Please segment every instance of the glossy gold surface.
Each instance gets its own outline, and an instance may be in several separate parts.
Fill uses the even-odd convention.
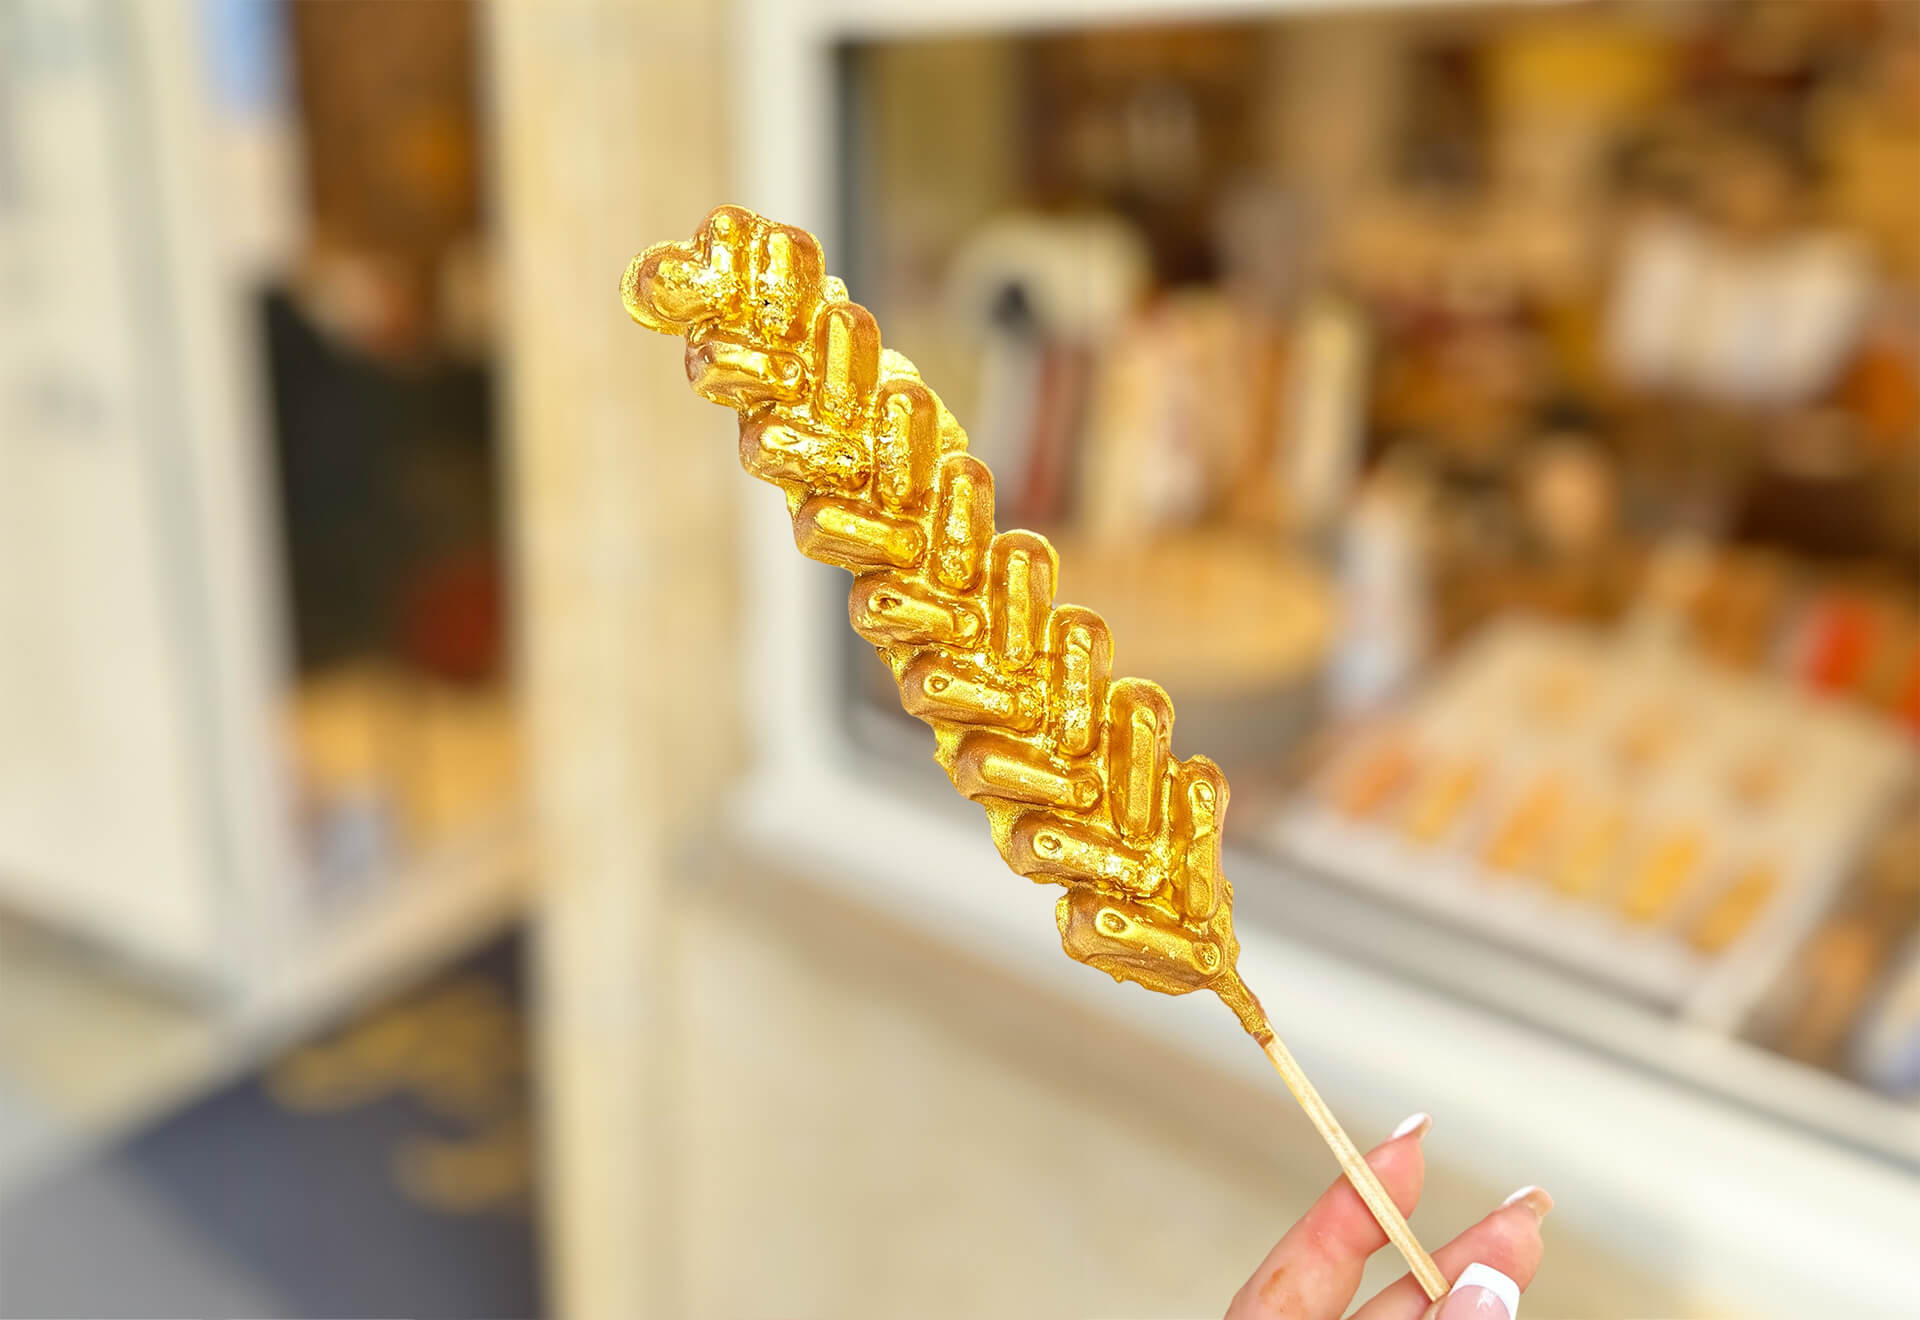
[[[1168,995],[1213,990],[1261,1045],[1429,1296],[1441,1296],[1446,1281],[1241,981],[1220,844],[1229,786],[1208,758],[1172,756],[1173,707],[1162,687],[1143,679],[1113,676],[1114,637],[1097,612],[1054,602],[1058,558],[1045,538],[1025,530],[995,531],[992,472],[968,452],[965,432],[905,357],[882,347],[875,319],[827,274],[813,235],[726,205],[712,212],[691,241],[659,243],[634,258],[621,281],[624,305],[638,324],[686,339],[686,372],[696,392],[739,413],[742,466],[784,490],[800,551],[853,572],[849,620],[892,669],[906,710],[932,726],[938,760],[960,792],[984,807],[998,850],[1016,873],[1065,887],[1055,919],[1067,955],[1122,980]]]
[[[698,393],[740,413],[740,457],[747,471],[784,489],[801,552],[856,574],[848,608],[853,628],[875,646],[898,680],[904,708],[933,727],[937,759],[960,791],[983,806],[1002,855],[1017,873],[1067,887],[1055,914],[1064,947],[1077,960],[1164,994],[1214,990],[1262,1042],[1272,1030],[1237,973],[1229,884],[1221,872],[1219,839],[1229,795],[1225,777],[1205,757],[1173,758],[1171,702],[1155,683],[1113,675],[1114,639],[1098,613],[1054,602],[1057,557],[1045,537],[994,527],[992,473],[966,452],[966,434],[906,358],[883,348],[874,318],[827,274],[814,236],[732,206],[712,212],[692,241],[657,244],[631,262],[621,288],[629,314],[649,329],[685,337],[687,374]]]

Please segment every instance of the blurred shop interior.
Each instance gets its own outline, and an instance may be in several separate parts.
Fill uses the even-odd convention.
[[[336,1027],[341,1072],[352,1044],[446,1033],[476,1055],[412,1123],[460,1123],[465,1147],[416,1151],[415,1203],[460,1206],[524,1218],[525,1172],[484,1194],[445,1188],[496,1145],[525,1147],[525,1085],[503,954],[528,884],[505,552],[508,534],[480,118],[480,9],[469,5],[210,3],[142,6],[34,1],[0,8],[0,266],[7,331],[0,359],[5,567],[0,569],[0,957],[7,983],[0,1107],[0,1181],[10,1213],[0,1304],[7,1314],[119,1314],[128,1304],[257,1314],[332,1313],[355,1302],[295,1269],[281,1285],[195,1270],[193,1252],[152,1242],[136,1198],[102,1193],[77,1166],[156,1186],[190,1224],[269,1226],[265,1260],[309,1234],[264,1187],[307,1183],[330,1138],[296,1141],[278,1116],[347,1106],[279,1051]],[[500,1302],[533,1288],[530,1245],[479,1271]],[[381,1180],[341,1191],[334,1212],[381,1214]],[[364,1098],[409,1094],[407,1071],[361,1080]],[[488,1302],[454,1292],[438,1309],[478,1314]]]
[[[999,525],[1042,530],[1061,552],[1060,596],[1106,615],[1123,667],[1169,689],[1183,753],[1205,751],[1231,778],[1239,924],[1417,1014],[1566,1057],[1650,1115],[1699,1115],[1792,1203],[1856,1177],[1920,1214],[1920,10],[1897,0],[1521,4],[1093,4],[714,7],[210,0],[175,7],[19,0],[0,14],[0,1314],[106,1314],[130,1295],[266,1314],[632,1314],[636,1294],[676,1314],[1204,1313],[1221,1307],[1327,1169],[1309,1147],[1244,1166],[1230,1145],[1283,1111],[1280,1091],[1133,1020],[1143,997],[1094,986],[1062,1013],[1027,956],[808,879],[860,820],[741,842],[761,703],[742,695],[773,663],[750,616],[767,505],[734,468],[724,426],[680,398],[675,352],[624,322],[613,295],[627,253],[691,231],[710,204],[780,194],[739,147],[767,99],[675,109],[738,78],[754,15],[809,42],[762,41],[823,89],[812,176],[828,262],[957,415],[997,479]],[[1540,1302],[1554,1314],[1766,1314],[1707,1217],[1596,1197],[1550,1243]],[[943,780],[884,666],[840,623],[822,655],[780,657],[836,732],[820,766],[852,765],[917,828],[985,831]],[[1193,1129],[1117,1172],[1044,1136],[1172,1105]],[[1188,1208],[1168,1250],[1102,1269],[1127,1198],[1159,1189]],[[1438,1115],[1434,1214],[1493,1200]],[[597,1178],[652,1141],[665,1187],[623,1220]],[[943,1309],[914,1291],[959,1233],[986,1234]],[[1419,1104],[1331,1068],[1342,1113]],[[1021,1200],[1058,1230],[1055,1258],[1009,1246]],[[1851,1263],[1817,1253],[1772,1265],[1810,1290]],[[1496,1134],[1540,1084],[1494,1100],[1462,1129]],[[818,576],[800,606],[840,621],[844,580]],[[1900,1297],[1860,1282],[1859,1314],[1902,1314]],[[739,1223],[769,1245],[736,1269]]]
[[[1871,1027],[1920,907],[1912,751],[1920,726],[1920,223],[1911,14],[1845,3],[1770,7],[1588,6],[1556,19],[1495,9],[1404,19],[1354,16],[875,45],[849,53],[849,282],[969,426],[970,448],[995,470],[1007,522],[1044,530],[1061,550],[1063,597],[1100,609],[1126,643],[1125,665],[1167,686],[1183,731],[1233,778],[1240,841],[1382,901],[1495,932],[1539,959],[1890,1094],[1912,1093],[1911,1058]],[[855,660],[860,705],[908,728],[883,668]]]

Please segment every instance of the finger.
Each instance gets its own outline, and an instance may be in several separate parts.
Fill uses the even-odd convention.
[[[1367,1258],[1388,1240],[1351,1184],[1343,1177],[1334,1183],[1284,1236],[1232,1300],[1226,1320],[1283,1320],[1340,1316],[1359,1285]],[[1365,1157],[1404,1214],[1416,1204],[1425,1175],[1421,1141],[1432,1123],[1426,1114],[1416,1114],[1401,1124],[1390,1138]]]
[[[1436,1263],[1449,1281],[1457,1281],[1470,1265],[1478,1263],[1509,1278],[1518,1289],[1524,1289],[1532,1280],[1542,1257],[1540,1222],[1553,1205],[1552,1198],[1540,1187],[1524,1188],[1507,1199],[1507,1202],[1434,1253]],[[1430,1303],[1417,1281],[1406,1275],[1376,1295],[1351,1316],[1350,1320],[1421,1320],[1430,1314]],[[1432,1304],[1432,1312],[1454,1320],[1453,1313],[1446,1310],[1446,1299],[1474,1320],[1498,1317],[1505,1308],[1476,1310],[1465,1305],[1466,1298],[1444,1299],[1442,1303]]]

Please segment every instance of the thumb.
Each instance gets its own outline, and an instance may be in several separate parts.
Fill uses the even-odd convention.
[[[1468,1266],[1460,1275],[1448,1293],[1429,1309],[1426,1320],[1517,1320],[1520,1291],[1514,1280],[1487,1265],[1475,1263]]]

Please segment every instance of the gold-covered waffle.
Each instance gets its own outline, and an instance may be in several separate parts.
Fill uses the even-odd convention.
[[[1176,761],[1171,752],[1173,709],[1165,691],[1148,680],[1113,676],[1114,639],[1098,613],[1054,601],[1058,557],[1046,539],[1030,531],[994,529],[992,473],[968,452],[965,432],[905,357],[883,347],[874,319],[825,268],[814,236],[731,205],[713,210],[691,241],[656,244],[631,261],[621,284],[625,307],[641,326],[686,338],[686,371],[696,392],[739,413],[740,457],[747,471],[784,489],[801,552],[853,572],[849,620],[893,670],[905,708],[933,727],[937,759],[960,792],[985,808],[998,849],[1014,871],[1065,888],[1055,918],[1067,954],[1114,976],[1169,995],[1212,989],[1262,1045],[1273,1039],[1265,1015],[1237,974],[1230,885],[1222,873],[1220,843],[1229,786],[1205,756]]]
[[[1096,612],[1054,603],[1058,559],[1047,541],[1033,532],[994,530],[992,473],[967,451],[966,434],[905,357],[882,347],[876,322],[825,269],[814,236],[729,205],[712,211],[692,241],[658,244],[632,260],[621,283],[624,304],[640,325],[686,338],[686,370],[696,392],[739,413],[742,465],[785,490],[798,546],[809,557],[853,571],[849,620],[893,670],[905,708],[933,727],[937,758],[960,792],[984,806],[999,851],[1016,873],[1065,886],[1055,920],[1069,956],[1160,993],[1216,992],[1260,1045],[1430,1299],[1444,1295],[1448,1282],[1242,982],[1219,841],[1229,792],[1219,768],[1202,756],[1176,762],[1171,751],[1173,711],[1165,691],[1145,679],[1113,678],[1113,636]]]

